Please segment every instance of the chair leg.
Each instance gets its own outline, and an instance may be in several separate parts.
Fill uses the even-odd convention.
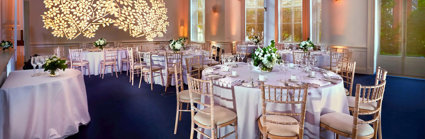
[[[153,72],[151,70],[150,74],[151,84],[151,91],[153,91],[153,81],[154,83],[153,76]]]
[[[116,77],[117,79],[118,77],[118,68],[119,70],[118,64],[115,64],[114,66]]]
[[[131,80],[132,74],[131,76],[132,72],[130,69],[129,77],[129,81],[131,84]]]
[[[162,70],[160,70],[160,74],[162,83],[162,85],[166,85],[164,83],[164,80]]]
[[[165,92],[167,92],[167,89],[171,83],[170,79],[170,75],[167,75],[167,79],[165,87]]]
[[[181,102],[177,102],[177,108],[176,112],[175,125],[174,134],[176,134],[178,125],[178,121],[180,121],[178,118],[180,117],[179,112],[180,114],[180,105],[179,107],[180,103]]]
[[[382,122],[381,115],[380,115],[378,127],[378,131],[379,137],[381,139],[383,139],[382,134],[382,125],[381,127]]]
[[[142,73],[139,74],[141,74],[139,82],[139,89],[141,87],[142,79],[143,78]],[[134,79],[134,74],[133,77]]]
[[[87,63],[87,68],[89,76],[89,79],[91,74],[90,71],[90,67]]]
[[[134,77],[135,71],[133,69],[130,74],[132,75],[130,75],[131,77],[131,83],[133,87],[134,85]],[[140,89],[140,84],[139,87]]]
[[[190,135],[190,139],[193,139],[194,133],[194,123],[192,118],[191,123],[191,128]],[[193,113],[191,114],[193,115]],[[192,117],[193,117],[194,116],[192,116]]]
[[[234,125],[235,134],[235,138],[238,139],[238,128],[237,123],[238,125],[237,121],[234,123],[235,127]]]
[[[181,121],[181,119],[182,111],[179,112],[180,116],[179,114],[179,121]],[[179,106],[179,108],[181,111],[182,107],[182,104],[183,106],[182,102]]]

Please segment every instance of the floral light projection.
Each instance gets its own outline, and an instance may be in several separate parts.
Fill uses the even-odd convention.
[[[74,39],[81,35],[88,38],[94,37],[99,27],[105,27],[112,24],[120,29],[129,32],[130,36],[135,37],[140,37],[145,36],[147,40],[152,40],[156,37],[162,37],[167,30],[166,28],[169,24],[165,4],[162,0],[44,0],[45,6],[48,10],[41,15],[44,23],[44,28],[48,29],[52,29],[52,34],[56,37],[65,37],[68,39]]]

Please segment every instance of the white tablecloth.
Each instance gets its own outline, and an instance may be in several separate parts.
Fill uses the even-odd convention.
[[[98,71],[100,70],[100,62],[103,60],[104,54],[102,51],[98,51],[92,52],[88,51],[84,51],[83,54],[84,59],[88,61],[89,62],[90,72],[91,75],[98,75],[102,72]],[[118,56],[117,63],[118,61],[118,70],[121,70],[121,60],[124,55],[125,55],[126,51],[125,49],[119,49],[121,50],[117,50]],[[111,71],[111,70],[108,66],[106,73],[110,73]],[[84,74],[88,74],[85,70],[84,73]],[[123,70],[127,70],[125,66]]]
[[[316,57],[317,61],[317,62],[316,66],[321,67],[328,67],[330,63],[330,54],[328,52],[324,51],[312,51],[311,54],[312,55]],[[282,59],[283,60],[287,61],[291,63],[293,63],[293,51],[297,51],[302,52],[302,50],[278,50],[277,53],[281,55]]]
[[[86,124],[91,120],[88,112],[88,108],[86,90],[83,77],[80,71],[68,69],[65,72],[61,71],[58,77],[49,77],[48,73],[42,76],[30,77],[34,72],[31,70],[11,72],[9,76],[3,85],[0,92],[0,138],[9,139],[30,139],[37,138],[41,139],[58,138],[62,138],[77,133],[79,125]]]
[[[318,88],[310,87],[308,99],[306,107],[306,118],[304,134],[304,138],[319,138],[320,135],[326,138],[331,137],[327,134],[320,134],[320,116],[330,112],[339,112],[348,113],[348,106],[342,81],[336,81],[335,84],[320,80],[324,76],[320,73],[316,71],[316,78],[305,77],[309,74],[297,68],[292,69],[288,68],[283,72],[276,68],[271,73],[263,73],[256,71],[251,71],[246,63],[238,63],[238,68],[233,68],[228,72],[218,70],[218,73],[222,75],[230,75],[232,71],[238,71],[238,76],[234,78],[228,77],[214,81],[216,85],[214,87],[214,93],[225,98],[234,99],[233,104],[223,101],[215,102],[219,104],[235,110],[237,112],[238,122],[238,135],[240,139],[254,139],[259,138],[259,133],[256,119],[262,114],[261,97],[261,92],[259,88],[251,88],[235,85],[229,88],[224,82],[230,82],[240,80],[238,79],[247,81],[251,78],[257,79],[260,73],[261,74],[267,77],[265,84],[284,85],[281,81],[289,79],[291,74],[296,75],[299,80],[303,82],[315,83],[324,85]],[[221,133],[225,134],[233,131],[233,127],[221,128]],[[207,69],[203,73],[203,78],[207,77],[207,73],[211,71]],[[329,76],[337,76],[335,73],[329,72]],[[235,137],[227,137],[231,139]]]

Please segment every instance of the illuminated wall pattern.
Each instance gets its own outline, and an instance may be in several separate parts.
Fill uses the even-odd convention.
[[[167,10],[163,1],[164,0],[44,0],[45,8],[48,10],[41,15],[44,23],[44,28],[52,30],[52,35],[56,37],[64,37],[71,40],[76,38],[81,35],[88,38],[92,38],[95,37],[96,31],[103,27],[113,25],[124,31],[128,32],[131,36],[136,38],[145,36],[146,40],[152,40],[156,37],[162,37],[167,30],[167,26],[169,25],[167,14]]]

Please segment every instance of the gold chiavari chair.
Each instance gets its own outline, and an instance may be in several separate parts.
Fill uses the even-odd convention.
[[[329,67],[324,67],[327,69],[333,71],[337,71],[338,69],[338,64],[341,62],[347,61],[351,61],[352,57],[352,52],[347,49],[349,48],[328,48],[330,52],[330,63]]]
[[[181,65],[182,63],[182,52],[164,52],[165,60],[166,65],[165,63],[166,74],[167,78],[165,88],[165,92],[167,92],[167,89],[171,83],[171,80],[174,73],[174,65],[179,64]]]
[[[175,83],[176,83],[175,88],[176,86],[176,93],[177,105],[175,125],[174,134],[178,133],[177,132],[178,123],[181,119],[182,112],[189,112],[191,111],[189,107],[190,105],[190,97],[189,90],[185,90],[184,88],[184,84],[182,68],[181,63],[178,63],[174,65]],[[202,99],[201,98],[200,95],[194,94],[193,95],[193,99],[198,100]],[[186,104],[186,109],[183,109],[183,105]]]
[[[129,72],[128,70],[130,77],[130,81],[133,87],[134,83],[134,78],[136,74],[140,74],[141,73],[142,63],[141,64],[140,59],[135,58],[134,53],[134,49],[130,47],[128,48],[127,49],[128,56],[129,62]]]
[[[151,86],[151,90],[153,90],[154,78],[155,77],[157,77],[158,75],[155,76],[154,73],[158,73],[161,75],[159,75],[161,79],[162,83],[163,86],[164,84],[164,82],[162,70],[163,70],[161,66],[156,65],[155,61],[152,58],[152,52],[138,52],[139,56],[139,58],[143,57],[145,61],[143,61],[147,64],[145,66],[143,63],[142,67],[142,71],[141,69],[142,75],[140,76],[139,87],[140,89],[143,77],[145,77],[145,78],[149,76],[150,78]]]
[[[379,85],[381,83],[386,81],[386,78],[388,71],[380,67],[378,67],[375,78],[375,85]],[[373,102],[371,103],[363,103],[359,104],[359,110],[362,111],[366,111],[375,109],[377,107],[377,103]],[[351,95],[348,95],[347,98],[350,111],[353,111],[355,107],[355,97]],[[378,134],[382,139],[382,130],[381,126],[382,120],[381,122],[379,122]]]
[[[257,121],[260,133],[262,134],[262,138],[266,139],[269,138],[280,138],[278,139],[297,138],[302,139],[304,131],[304,125],[306,109],[306,105],[308,93],[308,85],[304,85],[300,87],[283,87],[279,86],[265,85],[264,82],[261,82],[260,89],[261,89],[262,107],[262,114]],[[280,105],[278,106],[287,105],[293,109],[285,112],[277,111],[271,109],[267,109],[269,105]],[[301,108],[297,111],[296,108]]]
[[[307,56],[308,58],[309,53],[307,52],[297,51],[293,51],[293,63],[296,64],[302,64],[302,63]]]
[[[355,102],[353,110],[352,108],[353,115],[342,113],[334,112],[325,114],[321,116],[320,121],[320,126],[325,129],[329,130],[337,134],[338,139],[339,135],[355,139],[372,138],[377,138],[378,125],[380,125],[380,116],[382,108],[382,102],[385,90],[386,81],[384,81],[378,85],[370,86],[363,86],[358,83],[356,87]],[[360,105],[370,104],[374,103],[378,104],[372,109],[368,110],[360,109]],[[360,115],[369,115],[373,117],[371,120],[365,121],[359,118]],[[351,121],[353,122],[346,122]],[[369,125],[372,124],[373,126]]]
[[[120,69],[120,73],[121,75],[124,67],[124,64],[127,70],[126,75],[129,75],[129,72],[130,68],[129,70],[130,63],[128,50],[127,50],[123,53],[122,54],[121,56],[120,54],[121,60],[121,64],[119,65],[121,65]],[[118,49],[124,50],[122,49],[127,49],[125,48],[122,47],[118,48]]]
[[[201,79],[201,74],[204,66],[203,63],[203,59],[202,57],[204,56],[195,56],[191,57],[185,58],[186,66],[187,75],[191,74],[190,75],[192,76],[198,78],[196,79]]]
[[[82,52],[84,50],[80,49],[69,49],[70,66],[72,70],[73,68],[74,67],[80,67],[82,72],[84,73],[84,68],[86,68],[88,72],[90,78],[90,69],[89,62],[86,60],[84,60]]]
[[[218,138],[224,138],[234,133],[235,133],[237,139],[238,138],[237,129],[237,114],[231,110],[221,106],[216,105],[214,101],[215,100],[215,96],[213,92],[213,84],[211,80],[207,81],[206,80],[196,79],[189,76],[188,77],[189,90],[191,109],[191,118],[192,118],[190,139],[192,139],[195,131],[200,134],[209,138],[213,139]],[[226,126],[230,126],[234,124],[234,131],[233,131],[222,136],[218,133],[218,129]],[[209,100],[209,104],[206,103],[199,99],[195,99],[196,94]],[[211,129],[211,136],[209,136],[201,130],[204,129]],[[199,106],[203,106],[202,109],[195,106],[195,102]],[[195,123],[199,127],[195,128]]]
[[[104,74],[106,73],[106,69],[107,67],[111,67],[112,76],[114,71],[115,71],[116,76],[118,79],[118,73],[117,75],[118,70],[117,57],[118,57],[117,50],[109,48],[104,48],[103,51],[104,55],[103,60],[99,63],[101,63],[101,69],[100,67],[102,79],[104,79]]]
[[[356,65],[356,62],[343,61],[338,64],[337,72],[336,70],[335,72],[339,74],[343,79],[345,90],[347,95],[351,96],[352,94],[354,78]]]

